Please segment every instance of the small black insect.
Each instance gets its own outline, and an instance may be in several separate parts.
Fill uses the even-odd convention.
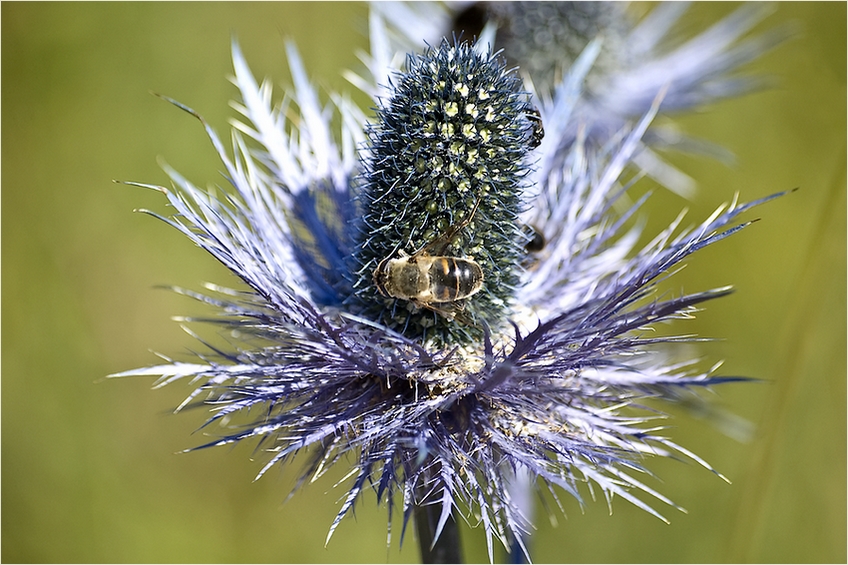
[[[541,230],[531,225],[524,225],[524,231],[528,239],[524,247],[526,253],[537,253],[543,250],[547,242],[545,237]]]
[[[540,113],[537,109],[531,108],[524,113],[531,125],[532,130],[531,130],[529,138],[529,144],[531,149],[537,148],[541,143],[544,136],[544,130]]]

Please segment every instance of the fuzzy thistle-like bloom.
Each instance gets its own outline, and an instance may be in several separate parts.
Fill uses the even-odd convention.
[[[729,293],[728,287],[674,297],[656,297],[656,286],[694,252],[743,228],[739,216],[757,203],[727,206],[693,229],[679,231],[679,220],[639,250],[637,228],[624,229],[644,199],[619,216],[612,209],[631,183],[626,172],[644,146],[641,140],[664,99],[659,91],[644,115],[586,158],[590,139],[580,134],[562,151],[593,57],[589,49],[566,74],[553,99],[539,103],[545,134],[539,147],[530,108],[512,73],[481,44],[447,43],[406,59],[405,69],[393,74],[385,67],[392,57],[380,18],[372,16],[372,76],[391,78],[374,86],[378,111],[372,124],[343,97],[322,108],[293,47],[287,51],[295,86],[281,106],[273,109],[270,83],[256,84],[237,45],[232,55],[243,120],[234,124],[232,157],[211,128],[205,126],[235,192],[204,190],[167,168],[175,189],[143,185],[164,192],[177,214],[164,219],[230,269],[247,287],[238,291],[210,285],[208,294],[180,291],[218,308],[222,316],[211,320],[239,341],[231,351],[215,350],[197,362],[172,361],[119,375],[158,375],[157,387],[188,377],[199,384],[184,404],[208,405],[214,412],[209,421],[226,427],[208,447],[256,438],[271,455],[259,474],[299,453],[308,453],[304,477],[320,476],[334,462],[354,460],[348,491],[329,534],[369,487],[391,509],[401,507],[405,525],[417,507],[436,507],[435,539],[452,517],[461,516],[484,527],[491,557],[494,539],[522,544],[530,523],[508,488],[517,473],[529,476],[538,488],[561,489],[581,500],[581,483],[595,483],[609,500],[615,494],[662,518],[638,493],[673,504],[637,478],[649,456],[687,456],[709,468],[708,464],[665,436],[646,400],[679,398],[683,391],[738,380],[669,361],[662,347],[696,338],[649,333],[654,324],[691,316],[697,304]],[[386,296],[382,269],[392,258],[409,261],[427,256],[477,263],[483,274],[481,289],[457,300],[431,301],[422,295]],[[341,115],[339,135],[329,127],[334,110]],[[239,428],[227,427],[235,414],[247,419]]]

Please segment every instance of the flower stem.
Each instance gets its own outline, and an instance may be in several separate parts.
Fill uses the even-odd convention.
[[[462,557],[458,524],[453,515],[447,520],[437,540],[433,540],[441,509],[439,505],[426,504],[416,505],[414,516],[421,552],[421,561],[428,564],[447,563],[462,563]]]

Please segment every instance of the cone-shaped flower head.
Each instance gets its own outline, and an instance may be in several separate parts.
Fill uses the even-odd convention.
[[[526,115],[530,111],[518,77],[506,70],[502,61],[474,50],[467,42],[454,47],[445,42],[440,47],[407,59],[405,71],[395,79],[392,97],[378,109],[375,125],[371,128],[362,189],[359,198],[363,216],[355,258],[357,279],[354,286],[357,304],[369,318],[414,338],[434,339],[446,343],[466,343],[482,335],[479,324],[502,325],[518,278],[518,264],[525,241],[518,224],[526,166],[525,157],[532,143],[533,127]]]
[[[598,76],[609,76],[625,67],[628,61],[622,60],[629,53],[625,41],[632,26],[626,3],[582,1],[572,2],[473,2],[454,15],[453,27],[456,32],[477,36],[490,21],[498,25],[495,49],[502,49],[505,57],[531,77],[538,92],[551,93],[589,43],[599,37],[603,37],[603,46],[587,80],[587,90],[593,90],[593,79]]]

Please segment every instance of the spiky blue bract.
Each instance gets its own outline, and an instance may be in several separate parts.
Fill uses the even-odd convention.
[[[413,338],[463,344],[481,336],[479,324],[502,325],[518,278],[518,258],[524,242],[517,221],[521,203],[530,125],[525,115],[529,108],[518,77],[493,55],[477,51],[467,42],[453,46],[446,41],[420,56],[408,56],[403,73],[393,79],[391,98],[380,105],[371,133],[359,201],[363,213],[358,245],[354,254],[355,296],[352,307],[360,309],[363,315]],[[431,246],[448,235],[449,239],[428,254],[473,259],[485,274],[482,292],[460,303],[463,324],[436,309],[457,308],[456,304],[434,304],[428,309],[405,299],[382,296],[373,283],[373,272],[383,260]],[[451,236],[453,228],[464,225]]]
[[[210,294],[180,291],[215,307],[221,315],[208,321],[227,331],[232,349],[213,349],[195,362],[172,361],[119,375],[159,375],[158,386],[184,378],[198,384],[184,405],[206,405],[215,412],[204,429],[218,436],[205,446],[229,444],[253,438],[270,456],[260,472],[304,453],[304,479],[319,476],[333,464],[352,465],[346,494],[330,533],[368,489],[390,509],[401,508],[405,526],[414,509],[428,504],[437,507],[436,537],[452,515],[483,526],[492,557],[494,540],[522,542],[530,523],[508,487],[517,475],[541,489],[562,490],[582,500],[585,482],[597,485],[609,501],[616,494],[661,517],[639,494],[672,503],[639,479],[649,457],[685,455],[709,468],[708,464],[665,436],[660,413],[645,407],[652,399],[678,400],[682,392],[736,379],[700,370],[695,362],[671,362],[666,348],[696,337],[651,333],[656,324],[690,316],[702,302],[728,293],[727,288],[677,296],[658,295],[656,287],[694,252],[742,229],[740,215],[764,200],[724,208],[693,229],[679,230],[679,220],[641,249],[635,247],[639,230],[624,228],[643,200],[618,215],[612,207],[630,184],[626,171],[642,147],[642,137],[660,107],[658,96],[643,117],[599,150],[586,150],[593,142],[579,135],[566,153],[558,143],[542,141],[520,220],[543,232],[546,244],[538,253],[517,258],[527,266],[511,279],[522,299],[503,306],[504,324],[480,322],[480,335],[447,347],[406,334],[350,299],[354,277],[346,257],[370,248],[350,230],[359,176],[357,148],[367,147],[363,115],[339,98],[322,109],[292,47],[289,52],[295,87],[281,107],[272,109],[269,83],[257,84],[234,46],[235,81],[242,95],[236,107],[247,120],[234,123],[232,157],[210,127],[206,126],[233,190],[199,188],[169,168],[174,188],[151,187],[164,192],[176,213],[164,219],[225,265],[245,284],[239,291],[210,285]],[[565,78],[554,99],[540,107],[547,131],[567,128],[593,55],[589,48]],[[378,162],[369,160],[405,130],[398,121],[390,135],[378,124],[364,160],[373,185],[362,199],[373,228],[382,200],[399,201]],[[473,237],[499,239],[491,207],[482,213]],[[410,227],[409,246],[424,244],[426,227],[412,223]],[[510,87],[504,111],[521,111],[520,97]],[[380,110],[382,119],[414,118],[387,105]],[[448,61],[449,48],[410,63]],[[387,226],[400,226],[397,204],[386,212]],[[395,250],[388,246],[357,262],[362,266]],[[417,175],[414,151],[408,162],[398,160],[407,175]],[[342,115],[340,136],[329,127],[332,110]],[[524,135],[523,126],[501,122],[514,138]],[[463,211],[470,205],[458,188],[453,194]],[[391,88],[412,88],[403,76]],[[507,210],[513,226],[520,207]],[[485,56],[472,64],[490,64]]]

